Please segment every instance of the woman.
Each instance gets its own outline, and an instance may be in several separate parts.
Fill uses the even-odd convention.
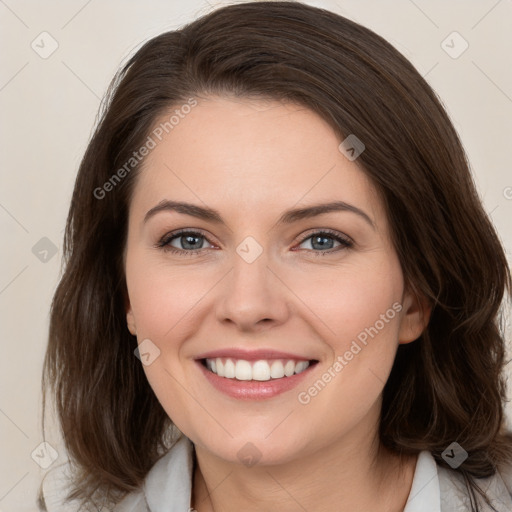
[[[81,163],[69,214],[65,240],[66,268],[54,298],[44,379],[54,397],[73,473],[62,475],[72,503],[124,511],[339,510],[419,511],[486,510],[506,511],[512,508],[512,436],[504,430],[504,340],[499,325],[499,307],[511,283],[504,251],[476,193],[461,142],[434,92],[405,58],[378,35],[336,14],[295,2],[255,3],[224,7],[179,30],[162,34],[144,45],[114,79],[103,115]],[[47,502],[54,491],[43,490]]]

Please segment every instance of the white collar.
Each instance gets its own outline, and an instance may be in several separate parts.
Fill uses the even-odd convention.
[[[440,490],[437,465],[433,457],[429,451],[421,451],[418,455],[415,471],[411,488],[405,508],[403,512],[441,512],[440,503]]]
[[[172,510],[188,512],[190,507],[193,473],[193,444],[184,434],[173,446],[169,452],[157,461],[148,474],[144,483],[143,491],[151,512],[166,512]]]

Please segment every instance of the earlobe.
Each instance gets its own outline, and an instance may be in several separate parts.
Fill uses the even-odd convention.
[[[135,319],[132,311],[131,308],[129,308],[126,315],[127,326],[130,332],[135,337],[137,333],[136,328]]]
[[[427,326],[430,319],[432,307],[428,301],[424,296],[419,296],[408,292],[404,300],[403,314],[399,331],[398,340],[400,344],[404,344],[412,342],[419,338]]]
[[[135,337],[137,333],[135,319],[131,306],[130,301],[128,294],[128,291],[125,283],[124,292],[124,306],[126,313],[126,320],[128,329],[130,333]]]

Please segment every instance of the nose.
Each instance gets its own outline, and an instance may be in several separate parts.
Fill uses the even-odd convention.
[[[250,332],[258,332],[283,323],[288,319],[290,313],[288,300],[290,295],[285,285],[274,270],[269,268],[268,261],[265,251],[254,261],[250,264],[237,254],[234,255],[234,261],[232,269],[225,278],[217,302],[216,314],[219,321],[225,324],[230,324],[241,331]]]

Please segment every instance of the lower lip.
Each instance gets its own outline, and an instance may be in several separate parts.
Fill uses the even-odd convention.
[[[305,377],[315,365],[310,365],[307,369],[300,373],[289,377],[285,377],[278,379],[273,379],[266,381],[244,381],[221,377],[210,371],[199,361],[196,362],[205,376],[212,386],[223,393],[231,397],[242,400],[261,400],[271,398],[290,390],[297,386]]]

